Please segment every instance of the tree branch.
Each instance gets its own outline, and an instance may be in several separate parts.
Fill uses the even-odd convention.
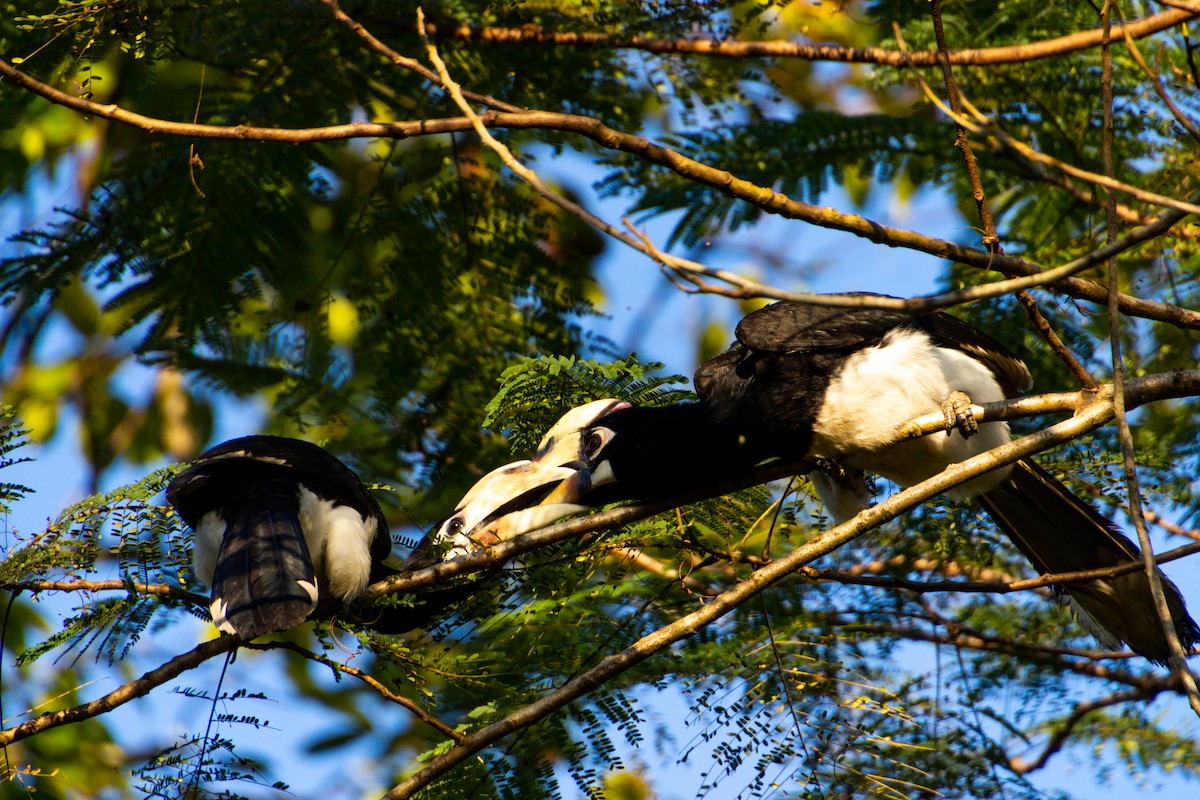
[[[630,524],[680,506],[732,493],[736,491],[808,471],[812,465],[803,459],[770,462],[708,489],[657,501],[634,503],[571,519],[485,547],[475,552],[419,570],[394,576],[371,585],[366,590],[365,599],[389,594],[418,592],[438,585],[456,576],[480,572],[537,549],[589,533]],[[1107,406],[1112,392],[1111,385],[1104,384],[1095,392],[1084,390],[1048,394],[987,404],[973,404],[970,409],[980,422],[1008,420],[1054,412],[1073,412],[1076,419],[1098,406]],[[1130,380],[1126,386],[1126,401],[1129,408],[1149,402],[1200,394],[1200,370],[1177,370]],[[897,439],[908,439],[945,431],[945,418],[940,412],[919,417],[898,427]]]
[[[664,649],[688,637],[813,560],[827,554],[933,496],[961,482],[1035,452],[1075,438],[1111,419],[1113,409],[1109,403],[1095,402],[1071,418],[1036,433],[954,465],[933,478],[903,490],[838,527],[797,546],[792,552],[762,567],[736,586],[721,593],[697,610],[645,636],[621,652],[609,655],[595,666],[540,699],[469,735],[465,741],[432,760],[427,766],[392,788],[387,798],[407,798],[468,757],[508,735],[555,712]]]
[[[82,721],[110,711],[134,699],[144,696],[157,687],[173,679],[185,671],[195,668],[206,660],[234,649],[241,641],[236,636],[222,636],[216,639],[202,643],[186,653],[178,655],[158,667],[147,672],[140,677],[93,701],[57,711],[45,713],[12,728],[0,731],[0,747],[4,747],[49,729]]]
[[[540,111],[514,113],[487,111],[477,117],[487,127],[556,130],[580,135],[608,148],[633,154],[779,216],[850,233],[879,244],[910,249],[980,269],[1028,279],[1003,288],[1004,292],[1043,284],[1046,268],[1024,259],[969,247],[904,229],[889,227],[857,215],[804,203],[689,158],[641,137],[617,131],[588,116]],[[75,111],[123,123],[153,134],[225,140],[306,143],[377,137],[400,139],[426,135],[458,132],[473,128],[474,122],[466,117],[389,123],[355,123],[316,128],[288,129],[179,123],[152,118],[122,109],[114,104],[101,104],[73,96],[42,83],[0,60],[0,74],[20,87]],[[1106,287],[1070,275],[1099,264],[1114,253],[1102,248],[1057,269],[1051,287],[1068,295],[1102,305],[1108,301]],[[1192,329],[1200,329],[1200,312],[1120,294],[1118,298],[1121,312]],[[1162,234],[1182,218],[1183,212],[1172,210],[1109,247],[1121,252]],[[787,299],[817,297],[764,289],[760,296]],[[941,296],[939,302],[947,305],[981,297],[968,291],[962,300]]]
[[[336,675],[344,673],[356,678],[371,688],[387,700],[403,707],[420,720],[445,736],[460,743],[466,736],[462,733],[455,730],[427,712],[411,699],[395,692],[368,673],[350,665],[334,661],[326,656],[304,648],[293,642],[283,641],[267,641],[263,642],[243,644],[247,649],[262,650],[286,650],[327,667]]]
[[[634,49],[657,54],[689,54],[734,58],[767,57],[906,67],[910,65],[925,67],[938,67],[939,56],[936,50],[907,53],[878,47],[851,47],[809,44],[785,41],[745,41],[704,39],[660,39],[642,36],[625,37],[603,33],[549,31],[536,25],[523,26],[519,28],[458,26],[441,28],[429,24],[426,29],[431,37],[495,44],[542,44],[565,47]],[[949,64],[966,66],[984,66],[1019,63],[1063,55],[1099,46],[1102,38],[1102,29],[1093,29],[1028,44],[947,51]],[[1116,30],[1135,38],[1144,38],[1199,16],[1200,10],[1180,5],[1178,10],[1166,11],[1129,23]]]

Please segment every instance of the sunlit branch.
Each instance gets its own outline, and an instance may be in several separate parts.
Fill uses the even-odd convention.
[[[875,243],[907,248],[976,268],[1031,280],[1003,289],[1008,291],[1042,284],[1046,268],[1020,258],[968,247],[912,231],[883,225],[863,217],[798,201],[687,157],[641,137],[617,131],[588,116],[539,111],[514,113],[487,111],[477,116],[486,127],[556,130],[578,134],[608,148],[628,152],[777,215],[856,235]],[[20,87],[76,111],[132,126],[151,134],[227,140],[306,143],[376,137],[398,139],[471,130],[475,122],[465,117],[388,123],[355,123],[317,128],[293,129],[208,125],[173,122],[140,115],[113,104],[102,104],[67,94],[34,79],[0,59],[0,74]],[[1100,304],[1107,304],[1107,289],[1096,282],[1069,277],[1074,273],[1103,262],[1113,251],[1103,248],[1060,268],[1065,276],[1051,286],[1073,297]],[[1118,295],[1121,312],[1187,328],[1200,329],[1200,312],[1122,294]],[[1126,237],[1111,247],[1134,247],[1165,232],[1182,218],[1167,212],[1158,220],[1134,232],[1139,238]],[[799,296],[774,290],[762,296],[791,300]],[[939,303],[948,304],[974,299],[969,295],[956,299],[940,298]]]
[[[154,584],[117,580],[94,581],[90,580],[20,580],[17,581],[0,582],[0,590],[40,592],[44,591],[79,592],[123,591],[133,594],[167,597],[206,607],[210,603],[208,598],[170,584]]]
[[[193,669],[212,657],[223,654],[236,647],[240,641],[236,636],[222,636],[216,639],[202,643],[186,653],[178,655],[161,665],[100,698],[83,704],[53,712],[47,712],[14,727],[0,731],[0,748],[50,729],[82,721],[110,711],[130,701],[143,696],[188,670]]]
[[[974,133],[992,138],[999,146],[1010,149],[1020,156],[1030,161],[1048,166],[1072,177],[1125,194],[1154,205],[1166,207],[1187,214],[1200,214],[1200,206],[1193,202],[1180,200],[1119,181],[1111,176],[1096,173],[1076,167],[1061,160],[1040,152],[1009,134],[983,113],[965,96],[959,96],[959,101],[974,119],[969,119],[956,109],[946,105],[923,78],[917,73],[917,80],[926,98],[954,123]]]
[[[551,46],[632,49],[658,54],[680,53],[735,58],[767,57],[850,63],[864,63],[898,67],[915,66],[932,67],[938,64],[938,51],[905,52],[876,47],[851,47],[779,41],[716,40],[704,38],[664,39],[642,36],[625,37],[603,33],[550,31],[535,25],[523,26],[519,28],[450,26],[439,27],[428,23],[427,32],[438,38],[498,44],[542,44]],[[946,54],[951,65],[982,66],[1019,63],[1063,55],[1099,46],[1103,31],[1095,29],[1026,44],[974,49],[951,50]],[[1200,10],[1181,5],[1181,10],[1165,11],[1127,24],[1114,32],[1125,31],[1129,37],[1142,38],[1172,27],[1200,15]]]
[[[482,571],[537,549],[586,534],[629,524],[680,506],[808,471],[811,465],[802,460],[771,462],[705,491],[694,492],[665,500],[630,504],[572,519],[486,547],[477,552],[375,583],[367,589],[366,597],[417,592],[438,585],[454,577]],[[1111,395],[1111,385],[1104,384],[1095,392],[1085,390],[1046,394],[994,403],[971,405],[971,411],[980,422],[1008,420],[1057,412],[1083,414],[1096,405],[1104,406]],[[1177,370],[1129,380],[1126,386],[1126,401],[1129,408],[1148,402],[1200,394],[1200,370]],[[945,419],[941,413],[924,415],[898,427],[897,436],[904,439],[945,432]]]

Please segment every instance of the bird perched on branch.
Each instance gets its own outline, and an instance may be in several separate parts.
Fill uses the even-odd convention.
[[[211,586],[211,616],[218,629],[249,640],[268,633],[285,630],[305,621],[321,598],[332,597],[348,603],[360,595],[368,582],[380,578],[392,546],[387,524],[379,506],[355,473],[322,447],[300,440],[262,435],[232,439],[201,454],[168,485],[166,498],[195,531],[193,573]]]
[[[661,498],[723,482],[770,458],[813,459],[813,484],[837,519],[849,518],[870,503],[864,473],[878,474],[904,487],[919,483],[951,465],[1010,441],[1009,426],[1001,421],[976,424],[969,405],[1003,400],[1031,388],[1031,375],[1023,362],[991,337],[944,312],[917,314],[864,307],[836,307],[780,302],[751,313],[737,325],[735,344],[699,367],[695,375],[698,402],[651,408],[603,399],[572,410],[549,430],[532,461],[540,467],[573,467],[579,472],[554,492],[554,502],[599,505],[617,500]],[[1030,459],[1024,459],[971,479],[946,493],[957,499],[976,497],[1004,533],[1041,573],[1060,573],[1117,566],[1142,559],[1138,547],[1103,516]],[[1109,648],[1122,643],[1159,664],[1171,655],[1144,571],[1066,584],[1060,588],[1082,624]],[[1185,649],[1200,641],[1200,628],[1188,614],[1179,590],[1159,571],[1175,630]],[[906,421],[935,411],[946,415],[947,432],[900,442],[896,429]]]

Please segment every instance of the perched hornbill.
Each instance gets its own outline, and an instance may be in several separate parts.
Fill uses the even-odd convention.
[[[1010,441],[1008,424],[1000,421],[977,425],[967,410],[971,402],[995,402],[1029,389],[1032,382],[1024,362],[986,334],[943,312],[920,314],[862,308],[838,308],[781,302],[747,315],[736,328],[737,341],[726,351],[701,365],[694,376],[699,402],[648,409],[606,399],[572,410],[548,432],[533,460],[537,465],[577,467],[582,474],[563,484],[555,501],[596,505],[621,499],[662,497],[720,482],[770,457],[810,458],[833,466],[813,473],[814,484],[835,517],[847,519],[870,502],[863,471],[909,486],[933,476],[950,465]],[[1028,458],[960,484],[947,494],[956,498],[977,497],[995,522],[1040,572],[1057,573],[1115,566],[1142,559],[1138,548],[1105,518]],[[1169,652],[1143,571],[1067,585],[1061,588],[1080,620],[1104,646],[1114,648],[1121,642],[1155,662],[1166,662]],[[1200,640],[1200,629],[1187,612],[1179,590],[1160,573],[1176,630],[1186,649]],[[904,421],[939,410],[947,416],[947,433],[898,442],[894,431]]]
[[[304,621],[321,598],[334,597],[348,603],[360,595],[367,584],[386,573],[382,563],[391,551],[391,540],[383,513],[356,474],[323,448],[304,441],[274,436],[256,435],[230,440],[203,453],[169,484],[166,497],[195,532],[193,563],[195,576],[211,585],[211,616],[218,629],[249,640],[264,634],[288,629]]]

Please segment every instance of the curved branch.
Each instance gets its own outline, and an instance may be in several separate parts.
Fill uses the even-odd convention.
[[[1017,775],[1025,775],[1045,767],[1051,757],[1063,748],[1073,730],[1087,714],[1118,704],[1137,701],[1148,702],[1154,699],[1166,687],[1148,687],[1143,689],[1132,689],[1120,692],[1115,692],[1098,699],[1077,704],[1063,721],[1061,725],[1051,736],[1039,756],[1031,763],[1019,758],[1011,758],[1007,766]]]
[[[391,690],[380,681],[365,671],[346,664],[337,662],[323,655],[302,647],[294,642],[282,641],[269,641],[245,644],[245,648],[257,650],[287,650],[327,667],[336,675],[343,673],[356,678],[376,691],[384,699],[402,706],[423,722],[454,741],[460,742],[465,738],[465,734],[455,730],[427,712],[412,700]]]
[[[387,594],[420,592],[457,576],[480,572],[528,552],[585,534],[629,524],[674,508],[809,471],[811,466],[804,458],[771,462],[717,485],[669,499],[630,504],[572,519],[486,547],[476,552],[409,573],[403,573],[368,586],[364,598],[369,599]],[[1078,417],[1096,406],[1106,406],[1112,391],[1111,385],[1103,384],[1098,392],[1085,390],[1047,394],[981,405],[972,405],[971,409],[980,422],[1007,420],[1056,412],[1073,412]],[[1200,394],[1200,373],[1200,369],[1155,374],[1131,380],[1126,383],[1126,403],[1129,408],[1149,402]],[[898,438],[913,438],[945,431],[945,418],[939,413],[922,416],[898,427]]]
[[[1045,267],[1023,259],[965,246],[912,231],[883,225],[861,216],[801,202],[685,156],[642,137],[615,130],[593,117],[542,111],[516,113],[488,111],[478,115],[484,126],[526,130],[556,130],[580,135],[608,148],[633,154],[776,215],[858,235],[874,243],[914,250],[983,270],[992,270],[1014,277],[1032,278],[1019,286],[1040,285]],[[21,88],[79,112],[126,124],[152,134],[227,140],[296,143],[311,143],[373,137],[400,139],[470,130],[474,122],[465,117],[386,123],[355,123],[315,128],[289,129],[180,123],[148,117],[111,104],[102,104],[69,95],[30,77],[0,58],[0,74]],[[1065,275],[1100,264],[1107,258],[1162,234],[1180,220],[1183,212],[1172,210],[1118,241],[1060,268]],[[1192,329],[1200,329],[1200,312],[1119,293],[1118,301],[1121,312]],[[1108,302],[1107,288],[1093,281],[1062,276],[1051,287],[1068,295],[1102,305]],[[761,296],[791,299],[796,296],[774,290]],[[968,289],[964,299],[938,301],[945,304],[973,299]]]
[[[0,747],[5,747],[51,728],[83,721],[110,711],[134,699],[144,696],[157,687],[173,679],[185,671],[195,668],[205,661],[235,648],[241,640],[233,636],[222,637],[205,642],[185,653],[176,656],[158,667],[147,672],[140,677],[93,701],[57,711],[45,713],[12,728],[0,731]]]

